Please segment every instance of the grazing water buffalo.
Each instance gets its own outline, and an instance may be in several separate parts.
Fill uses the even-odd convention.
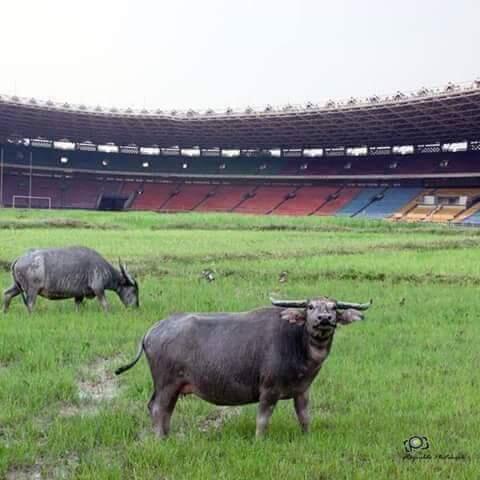
[[[372,304],[358,304],[342,302],[323,297],[314,300],[292,301],[272,301],[274,306],[243,313],[186,313],[174,314],[156,324],[146,333],[141,342],[135,359],[129,364],[117,369],[115,374],[120,374],[134,366],[145,352],[153,376],[154,390],[149,405],[155,432],[160,438],[168,435],[171,415],[180,394],[194,394],[207,401],[219,405],[240,405],[259,402],[256,424],[256,436],[263,436],[271,415],[278,400],[293,399],[296,413],[303,431],[308,431],[309,424],[308,405],[308,394],[310,386],[330,351],[337,324],[345,325],[364,318],[360,310],[365,310]]]
[[[6,314],[13,296],[21,295],[29,312],[33,309],[37,295],[50,299],[61,299],[74,298],[77,309],[85,298],[97,298],[105,310],[109,307],[105,295],[105,290],[112,290],[116,292],[125,306],[139,306],[139,291],[137,282],[128,272],[124,264],[120,263],[120,272],[116,269],[94,250],[82,247],[71,247],[51,249],[35,249],[29,251],[14,261],[11,268],[14,284],[4,292],[4,304],[3,309]]]

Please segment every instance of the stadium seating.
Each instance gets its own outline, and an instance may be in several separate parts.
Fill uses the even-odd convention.
[[[391,220],[402,220],[410,212],[420,204],[425,195],[430,195],[434,193],[435,189],[430,189],[426,190],[421,190],[417,196],[412,199],[402,207],[400,208],[394,213],[390,217]]]
[[[337,212],[337,215],[342,216],[348,216],[352,217],[357,215],[374,201],[374,199],[377,195],[382,194],[385,190],[385,188],[366,188],[359,191],[357,195],[347,204]]]
[[[468,208],[455,217],[454,222],[457,223],[476,223],[476,213],[480,213],[480,201],[478,201],[474,203]],[[471,222],[470,219],[471,217],[475,217]]]
[[[6,205],[11,206],[13,203],[13,197],[16,195],[21,195],[25,196],[29,194],[29,180],[27,176],[19,175],[8,174],[4,176],[3,202],[5,206]]]
[[[3,146],[5,163],[20,166],[29,167],[31,152],[33,167],[49,167],[96,171],[97,175],[103,172],[127,172],[201,174],[270,175],[274,174],[307,176],[312,175],[391,175],[406,174],[457,173],[465,172],[474,173],[480,172],[480,151],[429,153],[353,156],[348,155],[315,157],[276,157],[264,154],[250,156],[246,154],[237,157],[211,156],[192,157],[185,155],[155,155],[100,152],[102,151],[61,150],[50,148],[36,148],[32,149],[22,146],[8,144]],[[65,165],[59,161],[62,157],[69,159]],[[307,163],[307,169],[300,168]],[[226,168],[219,168],[223,163]],[[345,168],[348,163],[351,168]]]
[[[461,213],[465,210],[465,206],[447,205],[441,205],[432,212],[425,220],[426,221],[438,222],[443,223],[451,221]]]
[[[183,184],[178,191],[178,193],[172,196],[161,206],[160,210],[173,212],[180,211],[187,211],[195,209],[197,207],[207,199],[211,193],[215,191],[215,186],[207,184]]]
[[[60,175],[54,176],[41,173],[32,175],[31,190],[32,199],[30,203],[28,198],[17,198],[15,203],[17,207],[32,205],[36,208],[47,208],[49,198],[52,208],[79,208],[94,209],[101,194],[118,194],[124,182],[113,180],[108,180],[91,176],[86,178],[66,178]],[[29,196],[30,182],[28,175],[18,174],[13,175],[7,174],[4,179],[4,205],[12,206],[14,196]]]
[[[334,215],[350,202],[358,193],[361,190],[358,188],[346,187],[340,189],[334,198],[330,200],[323,205],[317,210],[313,213],[314,215],[325,216]]]
[[[309,215],[316,211],[328,201],[329,197],[338,191],[339,187],[323,187],[305,186],[307,187],[302,187],[295,191],[292,197],[287,199],[271,212],[274,214],[285,215]]]
[[[50,199],[52,209],[53,208],[59,208],[63,207],[63,192],[61,186],[60,180],[53,177],[46,177],[36,176],[32,178],[32,196],[45,197]],[[39,200],[39,204],[43,206],[49,206],[44,200]]]
[[[70,208],[91,209],[96,207],[96,206],[101,189],[102,183],[94,179],[67,179],[62,182],[60,189],[61,188],[63,192],[63,205]]]
[[[474,212],[468,215],[462,220],[464,224],[480,225],[480,205],[476,205],[474,208]]]
[[[455,153],[437,153],[404,155],[359,156],[361,157],[347,156],[311,158],[306,157],[300,158],[289,158],[280,173],[284,175],[372,175],[376,174],[387,175],[410,174],[476,172],[480,172],[480,152],[459,152]],[[440,166],[442,160],[447,162],[445,166]],[[307,164],[307,168],[301,170],[301,166]],[[345,168],[348,163],[350,168]]]
[[[246,195],[254,189],[254,186],[242,185],[223,185],[218,187],[213,191],[213,195],[210,196],[203,202],[194,209],[197,211],[209,211],[226,212],[231,211],[243,201]]]
[[[381,218],[406,221],[449,222],[475,224],[480,223],[480,188],[441,188],[426,190],[416,187],[373,187],[366,188],[331,186],[291,186],[235,184],[228,185],[200,183],[156,182],[134,178],[127,179],[89,175],[70,177],[37,173],[32,176],[32,196],[44,198],[32,200],[17,198],[16,207],[32,206],[36,208],[48,206],[46,198],[50,198],[52,208],[73,208],[96,209],[103,194],[129,197],[130,208],[144,210],[171,211],[232,211],[240,213],[290,215],[336,215]],[[4,177],[3,203],[8,206],[12,205],[13,196],[29,196],[30,178],[23,171],[9,172]],[[468,209],[465,205],[445,203],[445,197],[455,197],[466,196]],[[440,198],[441,203],[429,205],[422,204],[425,194]]]
[[[480,188],[470,188],[480,170],[480,151],[452,153],[419,153],[408,155],[293,157],[278,158],[267,154],[246,152],[236,157],[210,156],[190,157],[179,155],[152,156],[122,153],[108,153],[96,151],[63,151],[39,147],[32,150],[25,147],[9,144],[4,147],[4,176],[3,203],[11,207],[13,198],[17,195],[16,206],[46,207],[50,198],[52,208],[80,208],[95,209],[103,195],[129,197],[128,208],[145,210],[170,211],[232,211],[241,213],[291,215],[338,215],[359,217],[388,218],[392,220],[438,222],[477,223],[480,216]],[[384,175],[409,175],[404,180],[396,178],[395,183],[419,181],[410,179],[410,175],[423,175],[437,173],[435,180],[422,180],[437,186],[434,190],[408,186],[392,187],[363,187],[354,185],[364,183],[375,185],[375,179],[365,179],[365,175],[382,175],[381,181],[388,185]],[[290,184],[283,178],[281,186],[262,176],[278,175],[300,176]],[[304,179],[313,176],[349,176],[345,179],[337,178],[327,180],[332,183],[316,184],[322,179]],[[423,205],[424,196],[430,194],[437,198],[434,205]],[[442,197],[467,196],[467,204],[459,205],[460,201]],[[28,200],[30,189],[30,158],[32,162],[31,196],[44,198]],[[62,164],[60,160],[63,156],[69,159]],[[452,177],[442,174],[456,174]],[[159,173],[169,174],[163,177]]]
[[[398,220],[403,220],[412,222],[416,221],[439,222],[460,222],[477,211],[475,208],[469,208],[465,205],[461,205],[446,203],[437,203],[433,205],[426,205],[422,203],[423,199],[425,195],[430,195],[441,198],[456,197],[467,197],[467,205],[476,204],[480,196],[480,189],[472,188],[453,189],[443,188],[422,191],[414,200],[410,202],[401,210],[395,213],[392,218]]]
[[[406,214],[402,219],[403,220],[409,222],[416,222],[425,220],[429,216],[431,216],[438,207],[434,205],[417,205]]]
[[[178,184],[172,183],[147,183],[146,181],[138,192],[132,206],[134,209],[143,210],[159,210],[178,190]]]
[[[472,214],[466,213],[470,209],[463,205],[452,205],[441,205],[426,221],[441,222],[459,221]],[[455,197],[463,196],[468,198],[468,205],[476,204],[480,198],[480,189],[476,188],[452,189],[441,188],[436,190],[436,194],[442,197],[454,196]]]
[[[375,218],[384,218],[392,215],[399,209],[413,199],[417,197],[422,190],[421,188],[402,188],[389,188],[382,193],[378,200],[374,201],[360,212],[357,217],[365,216]]]
[[[144,181],[140,179],[125,179],[122,183],[118,193],[128,195],[136,194],[143,189]]]
[[[244,200],[241,204],[234,209],[234,211],[239,213],[260,214],[267,214],[272,212],[279,204],[285,200],[287,195],[295,190],[295,187],[283,186],[260,186],[254,190],[252,194],[253,196]]]

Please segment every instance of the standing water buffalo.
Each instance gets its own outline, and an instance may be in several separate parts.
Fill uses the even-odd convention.
[[[4,292],[4,302],[3,311],[7,312],[12,298],[21,294],[27,309],[31,314],[37,295],[50,299],[61,299],[74,298],[77,309],[81,304],[84,298],[97,298],[105,310],[109,309],[104,290],[112,290],[116,292],[125,306],[139,306],[139,291],[137,282],[128,272],[124,264],[120,263],[120,272],[116,269],[94,250],[82,247],[69,247],[53,249],[35,249],[29,251],[14,261],[11,268],[14,284]]]
[[[346,303],[322,297],[314,300],[290,301],[271,301],[275,307],[267,307],[243,313],[186,313],[174,314],[154,325],[144,336],[135,359],[129,364],[117,369],[115,374],[120,374],[134,366],[145,351],[153,378],[154,390],[149,406],[155,432],[160,438],[168,435],[171,416],[179,395],[192,393],[209,402],[219,405],[240,405],[259,402],[256,424],[256,435],[261,436],[265,433],[271,415],[278,400],[293,399],[296,413],[303,431],[307,432],[309,426],[308,399],[309,389],[330,351],[337,324],[345,325],[364,318],[360,310],[367,310],[371,303],[363,304]]]

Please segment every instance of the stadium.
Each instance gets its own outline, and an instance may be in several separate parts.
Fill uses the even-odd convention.
[[[479,4],[466,0],[447,6],[432,2],[336,1],[152,2],[127,0],[30,2],[21,0],[2,4],[0,104],[0,480],[212,480],[277,479],[293,480],[478,479],[480,469],[479,356],[480,216],[480,81],[477,57]]]
[[[422,88],[415,92],[406,94],[399,91],[386,97],[353,98],[343,101],[256,109],[213,111],[155,111],[94,107],[7,96],[0,96],[1,181],[0,205],[17,207],[151,210],[161,212],[229,212],[265,215],[333,215],[381,218],[402,221],[442,222],[479,224],[480,194],[480,81],[459,85],[451,83],[436,89]]]

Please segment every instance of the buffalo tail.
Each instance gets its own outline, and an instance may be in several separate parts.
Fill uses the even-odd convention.
[[[13,280],[16,286],[20,291],[21,296],[25,306],[28,306],[27,301],[24,290],[21,285],[17,279],[15,275],[14,269],[18,259],[17,259],[12,263],[11,268],[11,272]]]
[[[143,337],[139,345],[139,347],[136,356],[133,360],[133,361],[127,364],[116,369],[115,372],[116,375],[119,375],[135,366],[136,364],[139,360],[144,350],[144,341],[145,337]]]

